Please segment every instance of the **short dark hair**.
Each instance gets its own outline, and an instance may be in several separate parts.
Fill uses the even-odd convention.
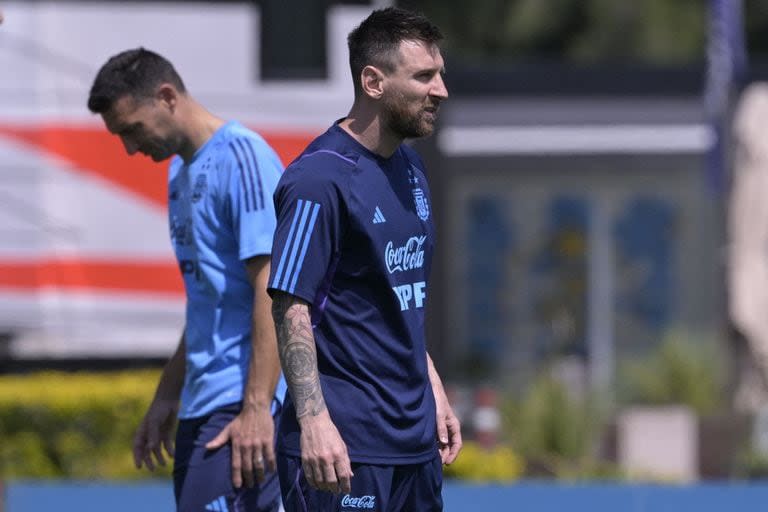
[[[94,113],[103,113],[109,111],[115,101],[124,96],[128,95],[140,100],[152,97],[157,87],[163,83],[171,83],[179,92],[184,93],[186,89],[181,78],[169,61],[160,55],[141,47],[135,49],[127,50],[112,56],[101,68],[97,74],[89,94],[88,105],[89,110]]]
[[[374,11],[357,27],[348,36],[348,41],[350,66],[356,95],[361,91],[360,75],[364,67],[368,65],[373,65],[389,72],[394,70],[396,64],[395,56],[402,41],[411,40],[421,41],[430,45],[437,44],[443,39],[443,35],[438,27],[421,14],[400,8],[390,7]]]

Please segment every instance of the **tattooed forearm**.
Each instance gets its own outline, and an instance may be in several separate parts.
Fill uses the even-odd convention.
[[[278,292],[273,300],[272,312],[276,328],[279,353],[283,370],[296,410],[297,419],[307,414],[316,416],[326,409],[318,374],[316,350],[308,305],[299,299],[288,294]]]

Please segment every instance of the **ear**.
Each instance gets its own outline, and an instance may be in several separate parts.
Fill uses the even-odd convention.
[[[173,85],[168,83],[163,83],[158,88],[156,92],[155,99],[162,105],[168,108],[172,113],[175,109],[178,102],[179,93]]]
[[[361,73],[361,86],[364,93],[373,99],[379,99],[383,94],[383,88],[384,74],[376,67],[369,65],[364,68]]]

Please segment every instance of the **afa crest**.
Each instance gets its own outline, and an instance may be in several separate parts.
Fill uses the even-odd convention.
[[[203,197],[207,190],[207,180],[205,174],[199,174],[195,182],[191,198],[192,202],[195,203],[199,201]]]
[[[429,217],[430,211],[428,202],[426,196],[421,188],[414,188],[412,191],[416,208],[416,212],[420,219],[426,221]]]

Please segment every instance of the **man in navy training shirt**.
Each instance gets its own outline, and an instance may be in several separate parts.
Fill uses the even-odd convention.
[[[375,11],[348,35],[350,60],[356,96],[350,113],[313,141],[282,175],[275,194],[277,221],[269,282],[281,361],[289,389],[278,433],[278,468],[286,512],[370,509],[380,511],[442,511],[442,464],[452,463],[462,445],[459,423],[448,402],[440,379],[425,349],[424,315],[434,238],[430,196],[421,159],[403,140],[432,134],[440,104],[448,95],[442,77],[444,66],[438,43],[443,39],[438,28],[422,16],[395,7]]]
[[[128,154],[142,153],[159,162],[177,154],[169,164],[169,232],[186,288],[186,323],[177,350],[163,370],[156,394],[134,438],[133,453],[136,465],[153,470],[156,464],[165,465],[163,449],[174,458],[174,488],[178,511],[276,511],[280,505],[274,448],[274,432],[286,386],[281,377],[271,310],[271,300],[265,291],[270,268],[269,257],[276,220],[271,196],[283,169],[277,155],[260,136],[234,121],[226,122],[211,114],[188,94],[182,81],[170,62],[154,52],[139,48],[113,55],[97,74],[87,104],[92,112],[101,114],[108,130],[120,138]],[[179,417],[174,454],[173,430]]]

